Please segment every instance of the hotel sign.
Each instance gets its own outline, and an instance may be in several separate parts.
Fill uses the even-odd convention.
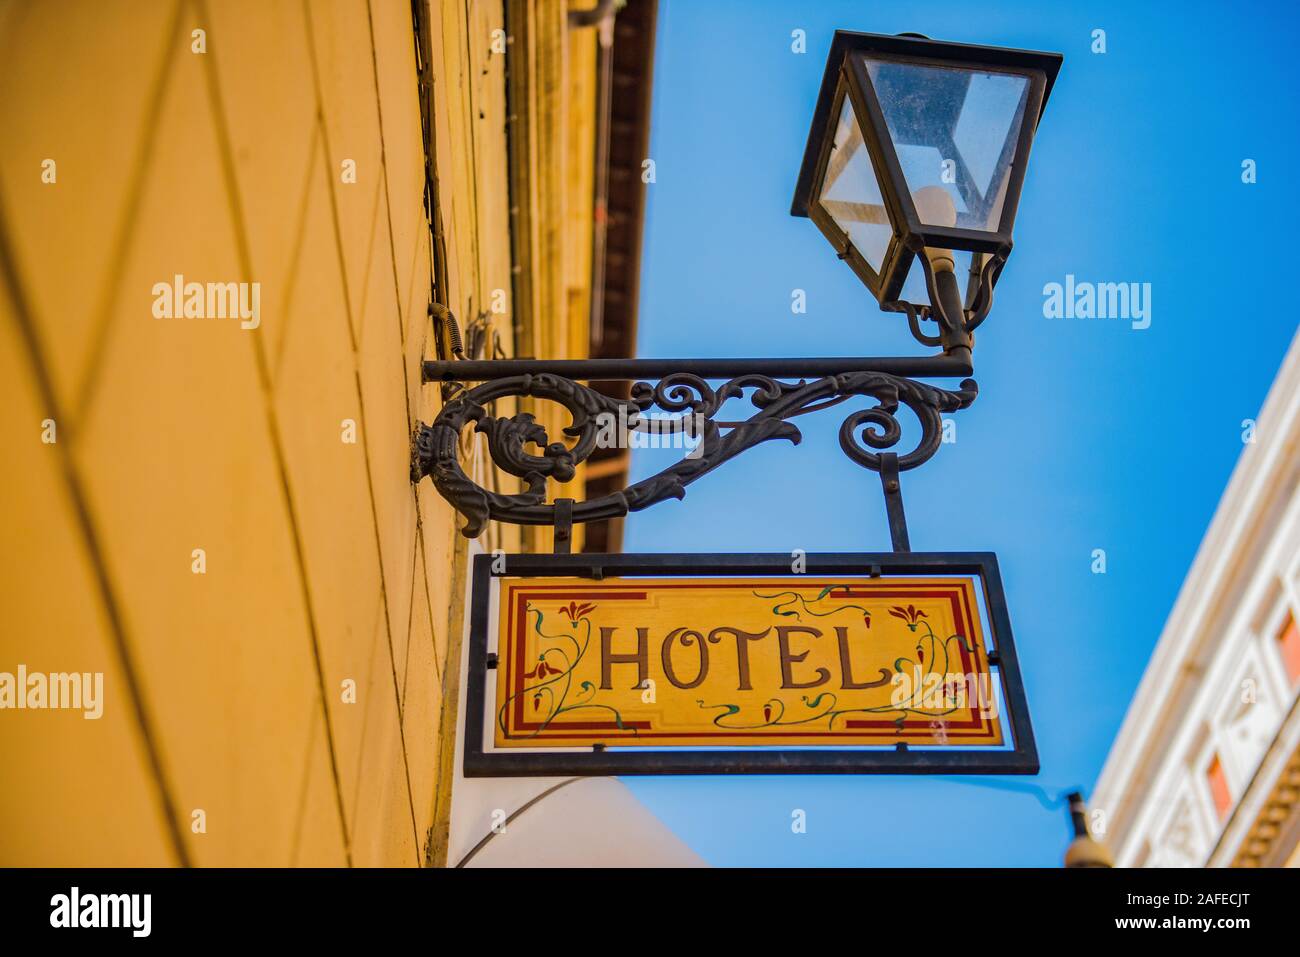
[[[797,582],[778,578],[618,579],[595,582],[558,578],[505,578],[500,595],[494,740],[497,747],[766,745],[1003,744],[1003,735],[972,579],[805,577]]]
[[[476,558],[467,723],[466,774],[964,771],[1033,773],[1037,764],[993,555],[891,555],[807,556],[796,574],[788,556],[480,556]]]

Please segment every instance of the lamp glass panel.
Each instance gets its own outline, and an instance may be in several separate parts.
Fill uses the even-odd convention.
[[[927,187],[941,188],[951,200],[951,208],[931,197],[916,204],[921,223],[928,225],[997,232],[1001,220],[1016,147],[1021,133],[1029,88],[1028,76],[954,67],[932,66],[903,61],[868,59],[866,65],[907,185],[913,196]]]
[[[852,244],[874,270],[879,273],[894,231],[886,210],[878,181],[849,97],[845,95],[835,130],[818,200],[823,209],[848,236]]]

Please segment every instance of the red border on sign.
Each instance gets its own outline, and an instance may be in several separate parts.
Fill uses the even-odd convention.
[[[591,742],[591,731],[609,731],[616,735],[636,728],[638,740],[664,738],[708,741],[722,738],[732,742],[769,738],[881,739],[886,742],[928,732],[933,718],[907,718],[900,725],[891,719],[845,719],[841,730],[813,731],[727,731],[707,732],[651,731],[648,721],[625,721],[621,729],[616,722],[574,721],[530,722],[524,715],[524,681],[526,645],[527,605],[531,599],[588,601],[604,599],[645,600],[649,590],[751,588],[754,580],[713,582],[647,583],[642,591],[628,590],[625,582],[605,588],[590,583],[554,585],[525,585],[526,580],[508,579],[501,582],[506,598],[506,627],[500,631],[514,647],[501,657],[507,667],[506,684],[514,698],[513,719],[503,731],[505,739],[520,739]],[[976,633],[972,603],[963,600],[974,583],[964,578],[947,587],[930,583],[854,590],[851,585],[842,598],[949,598],[954,619],[973,638]],[[944,721],[944,734],[947,739],[988,738],[994,731],[992,718],[981,716],[974,702],[965,721]],[[960,654],[964,674],[992,674],[985,655],[984,668],[977,671],[981,649],[978,644],[973,655],[963,647]],[[845,586],[844,581],[828,582],[799,582],[799,588],[816,588],[828,585]]]

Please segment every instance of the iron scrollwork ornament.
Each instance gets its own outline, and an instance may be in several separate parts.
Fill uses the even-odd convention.
[[[914,469],[934,456],[942,440],[942,414],[968,407],[978,394],[975,381],[967,379],[953,392],[891,374],[865,371],[831,375],[811,381],[785,382],[762,375],[741,375],[716,388],[695,374],[675,373],[654,383],[635,382],[627,400],[610,397],[568,378],[549,373],[517,375],[493,380],[461,393],[446,403],[432,425],[421,424],[414,439],[412,481],[429,475],[438,490],[466,519],[462,533],[477,538],[489,520],[528,525],[553,525],[556,508],[546,504],[548,481],[569,482],[602,440],[602,429],[611,421],[626,424],[627,432],[654,432],[661,435],[693,430],[701,445],[673,466],[624,489],[572,505],[572,522],[588,522],[623,516],[670,498],[682,499],[687,485],[750,448],[770,439],[786,439],[797,445],[803,437],[790,418],[834,406],[856,396],[875,398],[877,405],[848,415],[838,431],[841,448],[853,462],[878,472],[882,453],[893,448],[903,436],[896,414],[902,405],[914,412],[922,431],[914,449],[896,458],[899,471]],[[499,468],[523,480],[524,489],[516,493],[495,492],[478,485],[462,470],[457,442],[468,425],[485,436],[490,457]],[[512,395],[555,402],[567,408],[573,420],[563,431],[571,442],[553,441],[531,413],[521,412],[507,418],[492,415],[489,404]],[[758,412],[741,422],[720,422],[714,419],[727,401],[747,395]],[[655,407],[676,417],[652,420],[644,414]]]

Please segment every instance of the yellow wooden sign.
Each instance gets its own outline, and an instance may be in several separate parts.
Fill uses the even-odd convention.
[[[801,578],[609,578],[599,581],[536,577],[500,579],[497,687],[494,742],[497,748],[720,746],[857,745],[1000,746],[1004,739],[973,580],[965,577]]]

